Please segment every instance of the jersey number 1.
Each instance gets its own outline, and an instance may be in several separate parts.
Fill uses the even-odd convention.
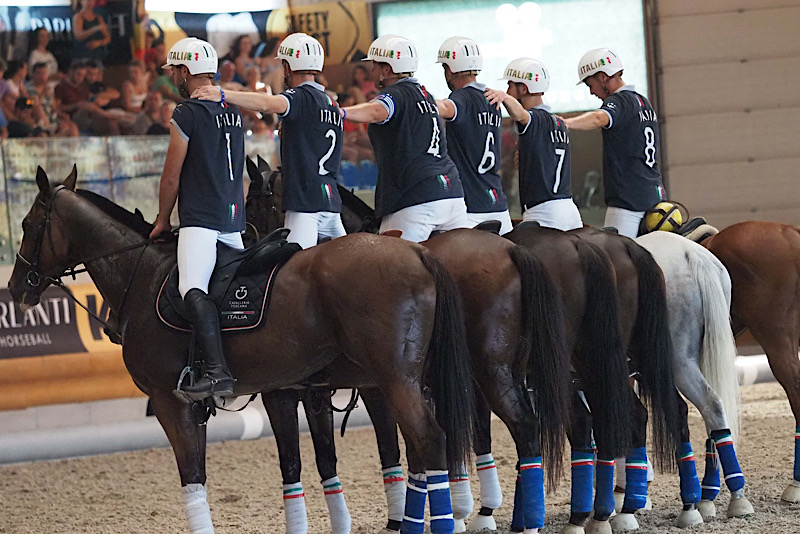
[[[334,130],[330,129],[326,132],[325,137],[331,139],[331,145],[329,149],[322,157],[319,161],[319,175],[328,175],[329,171],[323,166],[330,158],[335,148],[336,140],[336,134]]]

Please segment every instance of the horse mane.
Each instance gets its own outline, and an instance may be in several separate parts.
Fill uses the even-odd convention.
[[[133,213],[123,208],[107,198],[88,190],[82,189],[76,189],[76,193],[82,198],[88,201],[115,220],[120,222],[145,237],[148,237],[153,228],[152,224],[148,223],[140,213]]]
[[[367,217],[374,218],[375,212],[373,208],[372,208],[350,190],[340,184],[337,184],[339,193],[342,200],[342,204],[355,213],[362,220],[366,219]]]

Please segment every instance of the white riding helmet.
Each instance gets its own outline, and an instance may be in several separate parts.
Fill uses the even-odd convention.
[[[549,89],[550,81],[550,76],[549,71],[543,63],[537,60],[526,57],[522,57],[511,61],[506,68],[502,79],[525,84],[530,94],[543,93]]]
[[[437,63],[447,64],[453,73],[469,71],[482,71],[483,61],[478,45],[474,40],[464,37],[455,36],[446,40],[440,47],[438,53]]]
[[[403,37],[396,35],[385,35],[379,37],[373,41],[369,48],[368,56],[363,60],[370,60],[389,64],[395,74],[412,73],[417,70],[419,61],[416,48],[413,42]]]
[[[623,70],[624,67],[620,57],[614,51],[609,48],[597,48],[585,53],[580,60],[578,70],[578,74],[579,80],[577,85],[581,84],[589,77],[599,72],[603,72],[610,77]]]
[[[176,42],[170,49],[167,56],[167,62],[161,68],[183,65],[187,67],[191,75],[206,74],[216,74],[218,67],[218,58],[217,53],[211,44],[203,40],[198,39],[194,37],[187,37]]]
[[[277,59],[285,60],[289,64],[289,68],[293,71],[314,71],[318,72],[322,70],[324,62],[324,49],[318,40],[304,33],[295,33],[286,37],[280,44],[277,55]]]

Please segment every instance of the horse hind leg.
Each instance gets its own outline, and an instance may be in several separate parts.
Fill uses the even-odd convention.
[[[350,534],[352,521],[343,492],[342,485],[337,474],[337,460],[334,439],[333,414],[330,400],[331,392],[328,388],[320,387],[308,387],[303,392],[303,405],[314,447],[317,466],[330,519],[332,534]]]
[[[267,412],[276,440],[283,483],[283,499],[287,534],[306,534],[308,530],[308,523],[305,504],[305,495],[300,481],[301,463],[299,444],[299,429],[297,411],[299,399],[295,390],[284,389],[261,393],[262,401]]]
[[[491,428],[491,411],[489,405],[481,392],[475,387],[476,410],[475,431],[473,446],[476,457],[476,469],[480,485],[480,502],[481,506],[477,515],[472,518],[466,526],[468,530],[497,530],[496,522],[493,516],[494,510],[500,508],[503,498],[496,466],[491,450],[492,445]]]
[[[198,403],[186,404],[179,400],[170,392],[154,392],[150,398],[153,410],[171,444],[178,466],[182,488],[182,496],[190,534],[213,534],[214,530],[206,495],[205,455],[206,451],[206,426],[199,424],[195,410],[202,409]]]
[[[680,424],[680,432],[681,440],[678,444],[675,453],[678,466],[680,481],[680,493],[682,504],[682,509],[677,520],[678,527],[683,528],[695,526],[704,523],[705,516],[698,510],[697,506],[701,499],[701,487],[697,472],[695,457],[689,439],[688,416],[688,406],[681,396],[676,392],[677,405]]]

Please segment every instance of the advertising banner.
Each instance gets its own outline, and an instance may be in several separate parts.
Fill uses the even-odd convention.
[[[43,294],[38,305],[24,312],[20,308],[13,300],[8,289],[0,289],[0,360],[29,357],[88,352],[119,352],[119,347],[113,344],[103,332],[101,324],[90,317],[86,311],[75,304],[60,288],[48,288]],[[107,318],[108,309],[99,293],[93,284],[82,284],[69,286],[76,298],[90,310],[102,318]]]

